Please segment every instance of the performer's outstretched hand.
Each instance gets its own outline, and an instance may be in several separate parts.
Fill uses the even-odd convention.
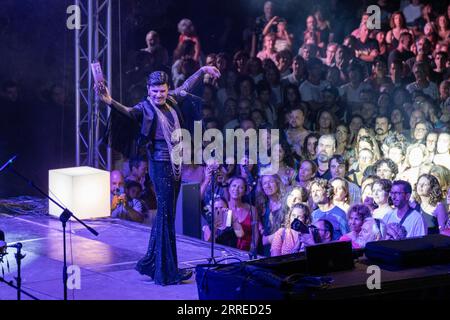
[[[102,83],[96,83],[94,86],[94,88],[101,101],[102,101],[109,105],[112,103],[112,98],[107,87]]]
[[[203,66],[201,69],[207,74],[208,74],[214,78],[219,78],[221,75],[220,71],[215,67],[213,66]]]

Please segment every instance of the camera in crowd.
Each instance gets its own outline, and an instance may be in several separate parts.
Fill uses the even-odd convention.
[[[119,196],[124,194],[125,192],[124,188],[122,187],[118,188],[117,187],[114,191],[114,195]]]
[[[292,221],[291,226],[291,228],[296,231],[302,234],[311,234],[313,240],[315,244],[323,243],[319,232],[319,228],[313,225],[308,226],[302,222],[302,221],[297,218],[296,218]]]

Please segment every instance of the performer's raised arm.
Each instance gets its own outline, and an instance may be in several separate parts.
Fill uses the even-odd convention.
[[[203,78],[204,74],[208,74],[212,76],[214,78],[219,78],[221,74],[219,70],[215,67],[211,66],[203,66],[196,72],[185,81],[181,86],[176,89],[171,91],[170,94],[176,97],[183,96],[179,93],[182,91],[191,92],[194,88]]]
[[[120,103],[112,98],[107,87],[102,83],[94,85],[96,92],[97,93],[101,101],[123,114],[129,117],[134,119],[131,112],[132,108],[128,107],[125,106]]]

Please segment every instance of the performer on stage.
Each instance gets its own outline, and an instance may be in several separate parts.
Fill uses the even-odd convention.
[[[141,135],[148,139],[147,150],[149,161],[149,172],[154,185],[157,198],[157,214],[153,224],[147,254],[137,263],[136,270],[153,278],[156,284],[163,285],[177,284],[192,277],[192,270],[179,270],[177,260],[175,226],[176,203],[180,185],[181,166],[171,161],[171,152],[176,142],[172,142],[171,137],[172,132],[182,126],[183,122],[182,114],[178,106],[182,91],[190,92],[203,78],[205,73],[215,78],[221,77],[218,68],[208,66],[204,66],[184,82],[184,84],[175,90],[169,91],[169,77],[165,72],[157,71],[150,74],[147,81],[148,98],[131,108],[123,105],[112,98],[107,88],[102,84],[96,85],[96,90],[101,100],[111,107],[132,119],[141,123]]]

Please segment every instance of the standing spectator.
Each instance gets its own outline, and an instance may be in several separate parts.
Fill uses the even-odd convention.
[[[255,207],[243,201],[244,196],[247,192],[247,184],[244,178],[239,177],[235,177],[231,179],[229,186],[229,196],[230,194],[229,207],[233,211],[233,215],[242,227],[243,232],[242,237],[238,238],[237,245],[238,249],[246,251],[255,252],[259,237],[258,228],[254,227],[259,224],[258,219],[258,215]]]
[[[278,52],[285,50],[291,51],[292,47],[293,35],[287,32],[287,21],[284,19],[277,16],[274,16],[266,25],[263,31],[263,35],[265,36],[270,33],[274,26],[276,26],[275,41],[275,50]]]
[[[350,203],[353,203],[352,199],[350,199],[349,188],[348,182],[345,179],[338,177],[330,179],[330,183],[333,189],[333,193],[334,195],[332,200],[333,204],[340,208],[345,212],[347,212],[350,207]]]
[[[441,132],[438,137],[437,143],[436,146],[436,153],[433,160],[434,164],[443,166],[450,170],[450,134],[447,132]]]
[[[388,158],[382,158],[377,161],[374,165],[374,170],[375,168],[376,175],[382,179],[386,179],[392,181],[394,180],[398,173],[398,168],[396,163],[392,160]]]
[[[285,214],[283,210],[282,197],[284,190],[281,180],[278,175],[264,175],[260,177],[256,193],[257,195],[258,211],[262,213],[261,218],[262,224],[262,228],[261,232],[262,236],[263,254],[266,256],[270,256],[270,250],[273,238],[274,238],[275,232],[281,228],[285,222]]]
[[[366,218],[363,224],[356,240],[356,244],[363,249],[368,242],[384,240],[386,233],[386,224],[381,220],[370,217]]]
[[[375,119],[375,127],[376,139],[380,145],[382,145],[385,139],[389,134],[390,133],[391,125],[389,119],[389,117],[385,115],[378,115]]]
[[[317,171],[317,166],[314,161],[308,160],[303,160],[300,164],[297,178],[298,182],[297,185],[304,188],[308,190],[310,189],[310,184],[316,175]]]
[[[329,180],[331,177],[328,164],[336,149],[336,141],[334,135],[326,134],[328,135],[322,135],[319,139],[317,149],[317,160],[316,162],[318,166],[317,177],[322,178]]]
[[[411,0],[409,5],[408,5],[403,9],[403,13],[405,17],[406,23],[411,26],[413,25],[417,18],[418,19],[421,15],[422,6],[420,0]]]
[[[231,221],[227,221],[229,212],[228,205],[227,201],[223,198],[220,197],[215,199],[214,204],[215,224],[215,238],[216,243],[227,246],[232,247],[236,247],[237,243],[237,239],[243,237],[243,231],[242,227],[237,220],[236,216],[232,216]],[[209,225],[205,225],[203,228],[204,238],[205,241],[211,241],[211,231]]]
[[[409,59],[415,56],[413,52],[411,52],[411,47],[413,43],[413,36],[408,32],[403,32],[402,34],[401,32],[399,39],[398,44],[394,50],[390,52],[388,59],[388,64],[390,68],[392,64],[395,61],[405,62]]]
[[[374,201],[377,206],[377,208],[373,211],[372,216],[377,219],[383,219],[385,215],[390,214],[393,210],[390,204],[390,200],[389,197],[392,186],[392,181],[385,179],[381,179],[374,182],[372,186],[372,196]]]
[[[332,179],[336,178],[340,178],[345,179],[348,185],[349,197],[351,201],[350,203],[361,203],[361,190],[359,186],[352,182],[347,179],[348,166],[348,162],[345,160],[343,156],[334,154],[331,158],[329,162],[329,166],[330,172]]]
[[[448,19],[446,15],[439,15],[436,20],[436,24],[438,32],[439,38],[444,41],[447,41],[450,36],[449,20]]]
[[[320,137],[321,136],[317,133],[312,133],[308,134],[305,138],[305,141],[303,145],[302,151],[302,155],[304,159],[311,160],[316,160],[317,156],[317,151],[318,141]]]
[[[125,187],[125,193],[120,196],[116,206],[111,213],[112,218],[118,218],[143,223],[146,217],[147,217],[145,207],[143,203],[140,199],[141,198],[142,186],[137,182],[131,180],[126,182]]]
[[[371,64],[379,54],[378,44],[376,40],[369,38],[369,30],[366,23],[360,26],[360,37],[356,41],[354,48],[354,53],[356,58],[362,61],[363,65],[365,65],[368,71],[370,68]]]
[[[295,85],[298,87],[306,78],[306,63],[304,59],[299,55],[298,55],[294,57],[291,67],[292,71],[292,72],[286,76],[282,78],[282,84],[285,85],[290,84]]]
[[[393,48],[397,47],[400,40],[400,37],[403,32],[409,32],[409,31],[406,25],[405,17],[402,12],[399,11],[392,13],[389,24],[391,29],[387,32],[386,37],[386,42],[392,46]]]
[[[435,101],[438,99],[439,95],[438,87],[435,83],[428,80],[429,72],[429,66],[424,62],[416,62],[413,67],[413,71],[414,75],[416,81],[407,85],[406,89],[412,94],[413,92],[417,90],[421,91],[431,97]]]
[[[371,217],[371,213],[368,207],[364,205],[360,204],[356,204],[351,206],[347,213],[348,221],[350,232],[340,237],[339,241],[351,241],[353,249],[358,249],[359,245],[356,241],[363,225],[365,220],[370,217]]]
[[[269,59],[276,63],[276,56],[277,52],[275,49],[275,35],[272,33],[270,33],[264,36],[264,43],[263,48],[262,50],[258,52],[257,57],[258,58],[262,61],[266,60],[264,59]]]
[[[181,48],[184,42],[189,40],[193,42],[194,48],[194,52],[192,58],[198,63],[200,59],[201,49],[199,38],[196,34],[194,26],[191,20],[184,18],[178,24],[178,31],[180,34],[179,36],[177,48],[175,49],[173,57],[174,61],[181,58],[180,52],[182,52]]]
[[[302,99],[310,104],[311,109],[316,112],[320,107],[323,100],[321,94],[322,90],[327,86],[327,82],[321,80],[322,70],[322,63],[320,59],[316,58],[312,58],[307,62],[307,66],[308,78],[299,87]]]
[[[290,254],[295,253],[301,250],[301,240],[300,233],[291,227],[292,223],[297,219],[307,226],[311,224],[311,214],[309,208],[305,204],[297,203],[290,209],[288,214],[283,228],[281,228],[274,234],[271,247],[271,256],[276,256]]]
[[[408,238],[422,236],[426,234],[426,226],[421,213],[411,208],[409,202],[412,192],[411,184],[403,180],[397,180],[393,182],[390,194],[395,209],[390,213],[386,214],[383,219],[386,224],[393,223],[398,223],[406,228]]]
[[[305,117],[306,119],[306,113],[305,109],[300,106],[298,106],[291,109],[290,110],[288,115],[289,127],[286,131],[286,138],[288,143],[297,155],[300,156],[302,153],[301,147],[304,143],[305,139],[311,132],[304,127]]]
[[[429,174],[422,174],[417,181],[414,192],[415,193],[414,197],[417,203],[420,205],[418,209],[422,214],[428,228],[428,234],[439,233],[439,230],[443,229],[447,223],[448,217],[446,208],[443,202],[444,198],[439,182],[436,177]]]
[[[313,202],[319,207],[312,214],[312,219],[314,223],[320,219],[325,219],[329,221],[333,226],[334,232],[333,240],[339,239],[342,235],[349,232],[346,215],[344,211],[338,207],[332,204],[333,193],[333,189],[327,180],[318,178],[315,178],[310,185],[311,195]]]
[[[263,46],[263,30],[270,20],[273,18],[274,14],[274,7],[272,2],[270,1],[266,1],[263,8],[264,14],[256,18],[256,26],[257,46],[257,50],[261,50]],[[273,26],[271,32],[275,32],[276,30]]]

